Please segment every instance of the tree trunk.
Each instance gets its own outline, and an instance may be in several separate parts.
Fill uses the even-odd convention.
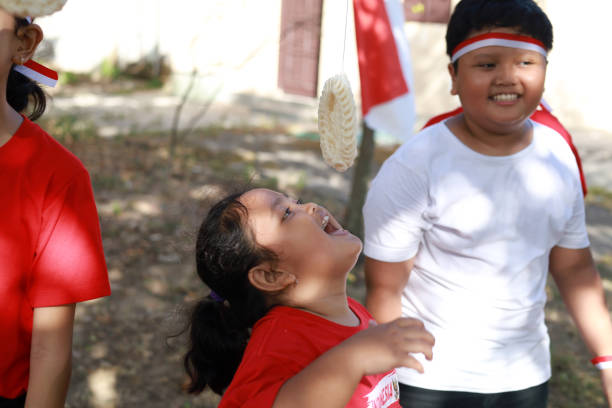
[[[363,240],[364,234],[363,227],[362,208],[365,202],[365,198],[367,193],[375,147],[374,136],[374,131],[366,125],[364,120],[362,124],[362,138],[358,157],[355,165],[352,182],[352,187],[349,202],[347,206],[345,219],[346,227],[349,231]]]

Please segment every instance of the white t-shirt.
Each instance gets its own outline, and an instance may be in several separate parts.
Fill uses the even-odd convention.
[[[386,161],[373,181],[363,210],[365,226],[364,255],[381,261],[398,262],[414,258],[414,267],[402,296],[402,314],[423,320],[427,328],[436,338],[433,361],[427,361],[420,355],[415,355],[424,366],[425,374],[404,368],[398,370],[401,382],[422,388],[487,393],[518,390],[541,384],[550,378],[549,339],[544,319],[545,290],[550,250],[555,246],[578,249],[589,246],[585,222],[583,196],[575,158],[562,136],[546,126],[533,122],[534,136],[531,144],[516,154],[501,157],[484,155],[467,148],[442,122],[425,129],[403,145]]]

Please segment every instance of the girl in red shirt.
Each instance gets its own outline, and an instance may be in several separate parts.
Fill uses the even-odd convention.
[[[344,229],[326,209],[313,203],[302,203],[277,192],[264,189],[254,189],[241,194],[231,195],[213,206],[200,229],[196,246],[197,274],[212,291],[208,297],[201,300],[193,310],[190,332],[191,345],[185,357],[185,367],[191,379],[188,390],[196,394],[208,387],[223,396],[219,407],[399,407],[398,388],[394,367],[405,366],[421,371],[422,367],[410,353],[423,353],[431,360],[434,340],[419,321],[405,318],[383,325],[375,325],[366,309],[346,295],[346,279],[362,248],[361,241]]]
[[[41,28],[26,16],[0,7],[0,88],[4,94],[0,98],[0,242],[0,407],[39,407],[58,408],[64,406],[71,370],[72,333],[76,303],[111,294],[102,247],[98,218],[89,176],[81,162],[33,122],[45,110],[45,94],[37,84],[40,80],[51,86],[57,79],[56,74],[30,60],[43,36]],[[38,6],[45,8],[55,2],[42,0]],[[9,7],[11,2],[2,2],[2,7]],[[29,117],[23,115],[27,110]]]

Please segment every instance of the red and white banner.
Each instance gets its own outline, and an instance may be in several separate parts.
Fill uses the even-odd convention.
[[[409,47],[404,30],[404,11],[400,0],[353,0],[358,59],[361,85],[361,102],[363,118],[370,128],[383,132],[404,141],[412,135],[415,119],[414,94],[412,88],[412,70]]]

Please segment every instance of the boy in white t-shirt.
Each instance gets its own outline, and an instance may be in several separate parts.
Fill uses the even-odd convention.
[[[451,407],[483,407],[546,408],[550,370],[549,338],[544,318],[546,277],[549,270],[599,369],[612,364],[612,329],[601,281],[592,259],[585,224],[583,195],[576,161],[568,145],[558,133],[529,119],[542,99],[547,65],[546,54],[552,47],[552,26],[543,11],[531,0],[462,0],[453,11],[446,36],[453,95],[458,95],[464,112],[423,130],[404,145],[387,160],[372,183],[364,208],[367,297],[366,305],[377,321],[388,322],[402,315],[420,318],[436,339],[433,361],[421,361],[426,373],[399,368],[401,404],[414,408]],[[612,370],[601,370],[604,393],[612,396]]]

